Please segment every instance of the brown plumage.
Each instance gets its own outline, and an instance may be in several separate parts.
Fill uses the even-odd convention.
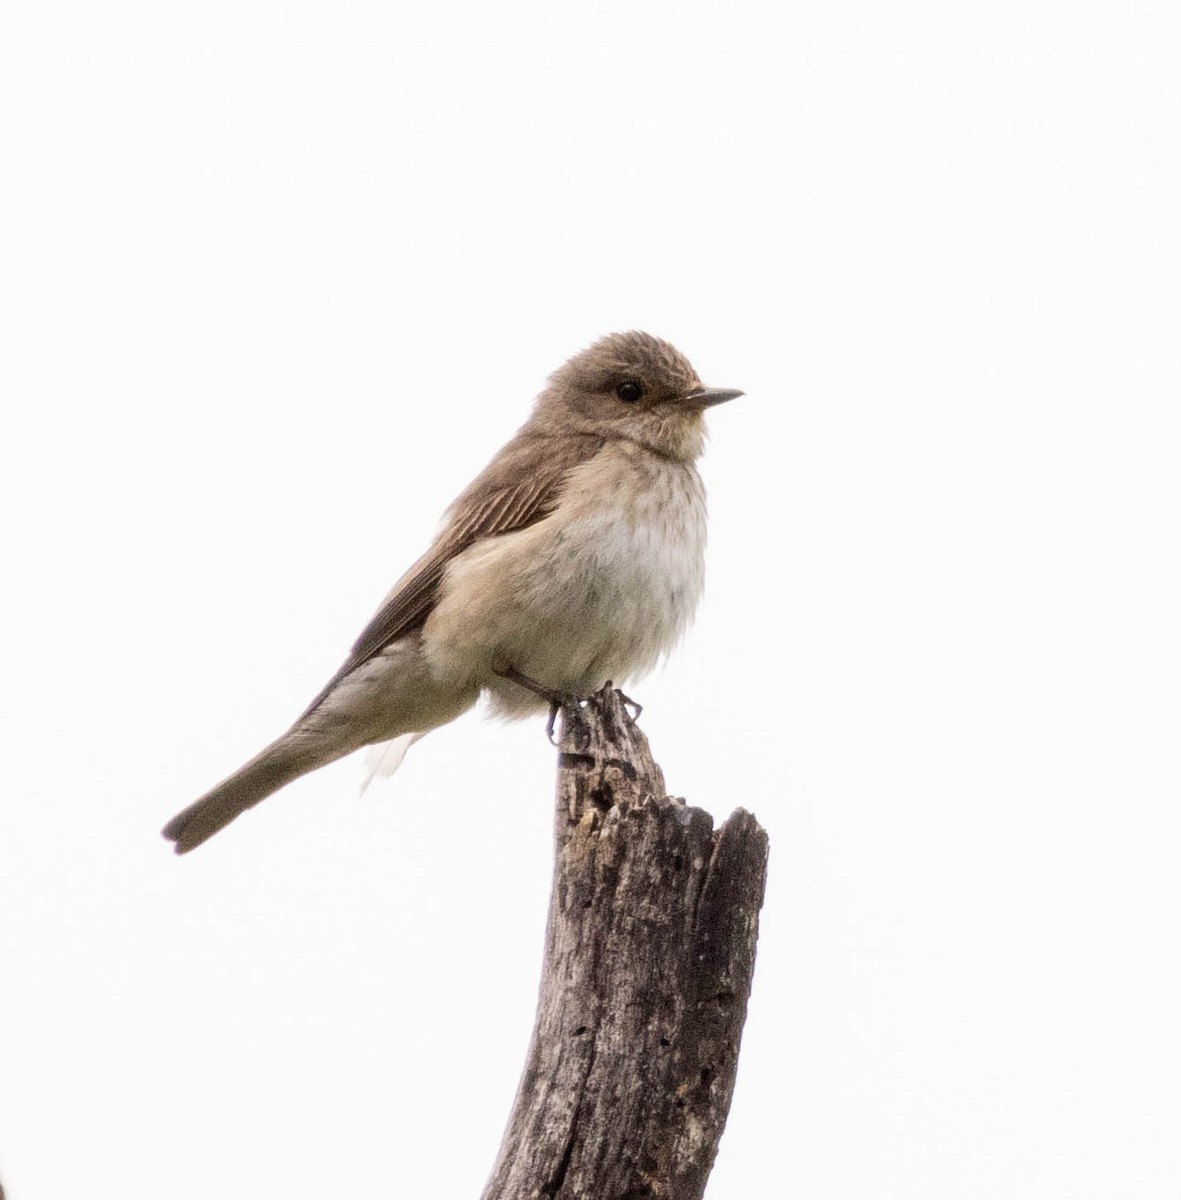
[[[545,708],[545,700],[505,676],[515,672],[556,693],[582,695],[648,670],[682,636],[700,595],[705,531],[704,493],[693,463],[703,448],[703,409],[742,393],[703,387],[687,360],[671,345],[642,332],[606,336],[553,373],[530,418],[448,510],[436,541],[394,586],[340,668],[289,730],[248,763],[170,821],[163,832],[180,854],[191,849],[287,782],[366,745],[399,739],[402,746],[462,713],[485,692],[499,715],[515,717]]]

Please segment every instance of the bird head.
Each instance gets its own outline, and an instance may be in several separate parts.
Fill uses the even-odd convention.
[[[536,415],[565,429],[636,442],[667,457],[690,462],[699,456],[704,445],[704,409],[744,394],[736,389],[706,388],[685,356],[668,342],[641,331],[609,334],[570,359],[550,377],[549,385],[538,399]]]

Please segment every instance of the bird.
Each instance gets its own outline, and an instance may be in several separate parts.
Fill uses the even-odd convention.
[[[167,823],[162,833],[179,855],[192,850],[258,803],[295,779],[368,745],[391,771],[416,739],[455,719],[485,697],[491,714],[508,719],[528,717],[559,701],[592,695],[610,681],[622,684],[648,673],[679,643],[703,593],[706,516],[705,488],[695,465],[705,446],[704,411],[744,394],[737,389],[705,387],[685,356],[668,342],[640,330],[608,334],[573,356],[549,377],[525,423],[448,508],[433,543],[395,584],[337,671],[287,731]]]

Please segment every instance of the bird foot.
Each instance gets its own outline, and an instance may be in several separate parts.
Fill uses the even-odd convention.
[[[549,702],[550,707],[546,730],[547,737],[551,744],[557,745],[554,735],[554,731],[558,713],[565,707],[578,707],[584,702],[584,698],[550,689],[511,667],[495,670],[497,674],[523,687]]]
[[[548,688],[511,667],[495,670],[497,674],[523,687],[549,702],[550,707],[546,728],[546,735],[551,744],[556,745],[555,728],[558,714],[564,708],[578,708],[595,699],[595,696],[582,697]],[[643,710],[641,705],[619,690],[619,696],[634,723],[639,718]],[[612,681],[608,681],[597,695],[602,695],[614,689]]]
[[[637,721],[642,713],[643,707],[640,703],[634,700],[620,690],[616,689],[625,707],[632,710],[629,714],[633,722]],[[609,688],[613,686],[609,681],[606,688]]]
[[[558,746],[558,740],[555,736],[555,725],[557,717],[563,706],[562,702],[555,699],[551,699],[549,712],[546,727],[546,736],[551,745]]]

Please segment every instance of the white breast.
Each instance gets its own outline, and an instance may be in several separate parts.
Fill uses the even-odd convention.
[[[442,672],[460,674],[475,669],[504,716],[536,710],[537,698],[515,685],[506,685],[493,672],[508,665],[550,689],[584,696],[610,680],[619,683],[646,673],[679,641],[691,620],[703,588],[706,527],[704,490],[693,464],[666,459],[628,443],[614,443],[574,471],[556,512],[532,527],[476,546],[457,558],[448,571],[437,608],[423,633],[428,652]]]

